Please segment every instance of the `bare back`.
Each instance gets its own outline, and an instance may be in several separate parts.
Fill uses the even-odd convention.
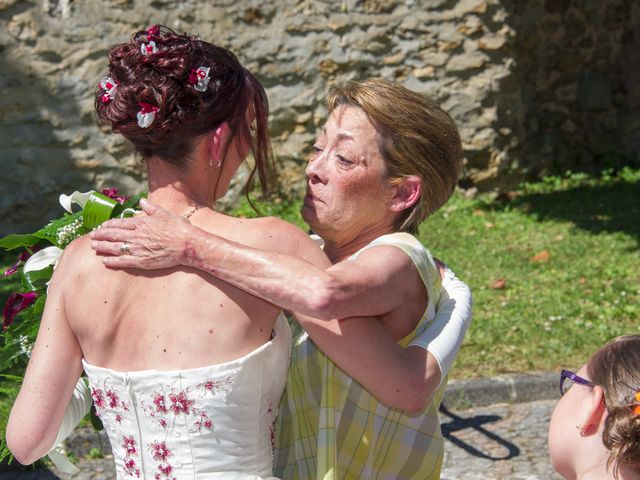
[[[64,301],[65,312],[71,329],[77,338],[84,356],[89,363],[117,370],[172,370],[192,368],[229,361],[252,351],[269,340],[279,308],[200,271],[184,267],[153,271],[135,270],[109,270],[90,247],[90,240],[83,238],[74,243],[66,259]],[[274,219],[238,219],[207,210],[200,210],[191,223],[203,229],[248,246],[288,253],[296,253],[295,243],[304,239],[304,234],[297,235],[283,234],[294,227]]]

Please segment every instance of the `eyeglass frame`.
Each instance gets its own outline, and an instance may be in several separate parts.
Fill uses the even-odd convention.
[[[567,378],[576,383],[593,388],[593,387],[597,386],[594,383],[580,376],[575,373],[565,369],[563,369],[560,374],[560,379],[559,386],[561,397],[567,392],[563,390],[564,383]]]

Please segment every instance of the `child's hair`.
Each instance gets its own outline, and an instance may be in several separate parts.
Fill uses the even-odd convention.
[[[629,335],[616,338],[608,343],[595,353],[587,363],[587,370],[590,378],[593,383],[602,387],[604,391],[606,407],[608,412],[603,433],[603,442],[609,451],[608,466],[613,465],[615,478],[618,478],[619,469],[623,466],[634,472],[640,472],[640,335]]]
[[[186,34],[179,34],[164,26],[154,26],[146,30],[135,33],[130,41],[113,46],[109,55],[109,72],[96,88],[95,109],[101,121],[111,126],[113,131],[121,134],[131,142],[138,153],[144,158],[156,155],[182,171],[188,167],[194,141],[211,132],[224,122],[229,125],[233,138],[238,138],[240,144],[249,145],[255,159],[255,166],[249,179],[249,184],[257,171],[263,191],[267,189],[272,171],[271,154],[267,128],[268,104],[265,90],[254,75],[246,69],[230,51]],[[154,110],[151,121],[146,124],[140,122],[139,115],[145,106]],[[204,69],[209,79],[198,85],[198,73],[205,76]],[[255,118],[255,134],[251,132],[251,120]]]

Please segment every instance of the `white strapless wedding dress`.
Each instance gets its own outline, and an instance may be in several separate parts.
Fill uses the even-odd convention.
[[[276,322],[273,339],[245,356],[225,363],[187,370],[167,371],[152,370],[121,372],[82,363],[89,378],[92,397],[111,443],[118,479],[138,478],[159,480],[212,479],[252,480],[272,478],[272,454],[277,407],[285,385],[291,350],[291,334],[286,320],[281,313]]]

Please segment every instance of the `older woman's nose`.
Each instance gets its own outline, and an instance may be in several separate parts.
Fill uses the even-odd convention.
[[[305,171],[307,178],[313,182],[320,182],[324,183],[325,173],[325,160],[323,157],[323,152],[313,158],[309,159]]]

